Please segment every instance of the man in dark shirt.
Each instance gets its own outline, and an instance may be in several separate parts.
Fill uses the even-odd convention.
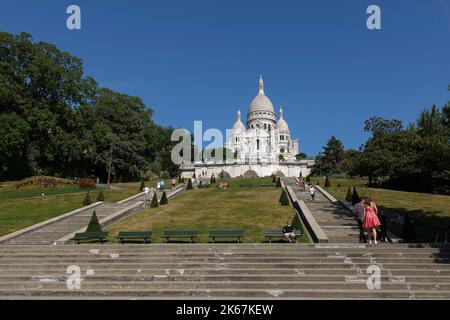
[[[292,243],[292,239],[295,243],[296,242],[295,231],[295,227],[291,224],[288,222],[285,227],[284,227],[282,231],[284,235],[284,237],[290,242],[288,243]]]
[[[361,201],[354,206],[354,214],[356,219],[359,226],[359,242],[361,243],[365,243],[366,241],[365,236],[364,229],[362,225],[364,220],[364,203],[365,197],[361,197]]]

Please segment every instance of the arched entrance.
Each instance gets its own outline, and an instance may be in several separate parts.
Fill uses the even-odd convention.
[[[254,178],[258,177],[258,174],[253,170],[249,170],[245,172],[243,176],[246,178]]]

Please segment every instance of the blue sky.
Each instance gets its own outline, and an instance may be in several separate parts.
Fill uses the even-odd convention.
[[[98,0],[10,1],[0,0],[0,30],[15,33],[22,31],[30,32],[35,39],[50,42],[83,59],[86,74],[92,76],[103,86],[132,95],[140,96],[155,112],[154,119],[159,123],[192,130],[194,120],[203,120],[204,128],[230,129],[236,118],[236,108],[240,105],[244,118],[251,100],[256,93],[259,74],[263,73],[266,93],[277,108],[282,105],[293,137],[300,138],[300,149],[310,155],[317,154],[331,135],[336,135],[348,147],[358,148],[368,137],[363,132],[364,120],[375,115],[402,120],[407,123],[416,119],[420,111],[434,104],[441,106],[450,100],[450,94],[446,89],[450,81],[450,0],[398,0],[394,1],[336,0],[221,1],[211,0],[168,0],[148,1]],[[71,4],[80,5],[82,12],[82,30],[70,31],[66,29],[66,7]],[[366,8],[372,4],[380,5],[382,12],[382,30],[371,31],[366,28]]]

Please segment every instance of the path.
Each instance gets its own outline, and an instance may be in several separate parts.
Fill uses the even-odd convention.
[[[284,178],[283,180],[286,185],[292,187],[298,200],[303,200],[317,222],[327,236],[330,242],[341,243],[359,243],[359,228],[357,223],[350,211],[346,209],[339,204],[333,203],[318,190],[316,188],[316,197],[314,201],[312,201],[308,191],[302,191],[298,186],[297,188],[295,178]]]

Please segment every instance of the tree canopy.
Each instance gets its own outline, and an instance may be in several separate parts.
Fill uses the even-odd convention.
[[[171,140],[172,128],[161,127],[152,120],[153,110],[145,105],[142,99],[99,87],[93,78],[84,75],[82,60],[58,49],[55,45],[43,42],[34,43],[31,35],[24,33],[17,35],[1,32],[0,37],[0,179],[8,179],[40,174],[60,176],[98,176],[105,180],[109,159],[112,159],[113,175],[117,179],[136,179],[144,172],[150,170],[157,174],[167,170],[174,177],[177,173],[177,167],[170,161]]]

